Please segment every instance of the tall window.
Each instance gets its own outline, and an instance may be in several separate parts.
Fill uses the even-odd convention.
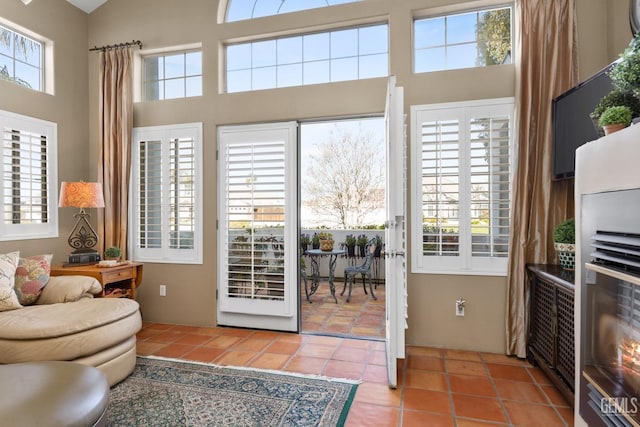
[[[304,10],[326,7],[339,4],[355,2],[360,0],[258,0],[228,0],[226,20],[228,22],[257,18]]]
[[[199,50],[144,57],[144,85],[144,100],[160,100],[199,96],[202,96],[202,52]]]
[[[1,200],[2,212],[2,220],[0,224],[0,240],[11,240],[54,237],[58,237],[57,210],[57,201],[56,144],[57,126],[52,123],[7,112],[0,111],[0,128],[2,132],[2,150],[0,154],[0,170],[2,174]]]
[[[416,73],[493,65],[498,64],[511,63],[511,7],[486,10],[414,20],[414,69]]]
[[[413,268],[415,272],[506,275],[509,235],[511,162],[513,150],[513,98],[472,102],[443,104],[412,107],[413,147],[413,187],[421,189],[420,196],[413,203]]]
[[[39,42],[6,27],[0,26],[0,79],[9,81],[39,91],[43,91],[43,45]]]
[[[133,171],[132,188],[133,199],[132,203],[133,241],[133,255],[136,260],[157,262],[202,263],[202,148],[202,125],[198,124],[138,128],[134,129],[134,137],[132,167]]]
[[[226,46],[227,92],[236,92],[292,86],[298,86],[387,76],[389,72],[389,53],[388,28],[387,24],[381,24],[340,30],[238,44]]]

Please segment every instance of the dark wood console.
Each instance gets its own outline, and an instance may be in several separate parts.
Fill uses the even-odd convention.
[[[573,271],[564,270],[558,265],[536,264],[527,264],[529,300],[529,320],[527,340],[527,358],[531,363],[540,367],[573,407],[574,402],[575,380],[574,314],[575,276]]]

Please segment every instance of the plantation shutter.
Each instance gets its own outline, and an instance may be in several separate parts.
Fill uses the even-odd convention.
[[[134,226],[133,246],[134,258],[141,261],[194,263],[202,262],[201,224],[202,220],[201,177],[201,124],[187,124],[162,127],[134,128],[133,173],[132,189],[134,209],[132,209]]]
[[[187,249],[191,250],[195,248],[194,238],[196,227],[196,200],[195,196],[196,172],[195,141],[193,137],[171,138],[169,148],[169,228],[170,234],[169,245],[170,249]]]
[[[471,181],[470,194],[470,209],[472,241],[472,257],[508,257],[508,247],[510,195],[510,145],[511,123],[508,116],[496,117],[473,118],[470,123],[470,177]]]
[[[2,131],[2,150],[0,158],[0,169],[2,173],[2,186],[0,190],[2,194],[2,218],[0,226],[0,240],[12,240],[22,238],[57,237],[57,189],[55,132],[56,128],[55,124],[10,113],[0,111],[0,127]]]
[[[423,255],[428,256],[460,256],[459,242],[460,234],[460,189],[461,181],[460,158],[460,121],[456,119],[427,121],[422,124],[422,209],[424,213],[423,224]]]
[[[271,141],[260,141],[231,143],[226,146],[224,162],[227,166],[225,172],[227,196],[226,211],[226,238],[228,250],[228,275],[229,285],[226,290],[229,297],[255,299],[284,299],[284,233],[285,217],[284,213],[285,199],[285,140]]]
[[[511,188],[510,184],[513,135],[513,100],[494,100],[465,103],[440,104],[433,106],[414,107],[414,124],[418,141],[414,146],[414,184],[421,189],[421,203],[414,208],[414,227],[419,227],[422,239],[413,242],[415,271],[434,272],[486,273],[505,274],[508,251]]]
[[[220,127],[218,139],[218,174],[219,216],[218,243],[219,268],[218,277],[219,309],[219,323],[225,325],[284,330],[297,330],[297,307],[299,288],[298,275],[299,265],[297,240],[297,190],[296,123],[274,123],[270,124]]]
[[[47,201],[48,196],[47,165],[47,136],[31,132],[5,128],[3,135],[3,145],[5,152],[3,163],[4,176],[3,183],[5,194],[11,194],[11,203],[5,204],[5,221],[13,224],[32,223],[45,223],[49,222]]]
[[[139,175],[139,201],[138,218],[139,222],[138,233],[139,248],[144,249],[158,249],[162,248],[162,148],[162,140],[148,140],[139,142],[139,156],[140,160]]]

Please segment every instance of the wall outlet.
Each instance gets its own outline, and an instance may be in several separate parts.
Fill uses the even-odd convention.
[[[466,301],[461,298],[460,297],[457,301],[456,299],[455,308],[455,312],[456,316],[463,317],[464,315],[465,309],[465,305]]]
[[[166,285],[160,285],[159,290],[160,297],[161,296],[166,296]]]

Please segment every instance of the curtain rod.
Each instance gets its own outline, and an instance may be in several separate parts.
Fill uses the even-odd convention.
[[[104,52],[104,51],[112,49],[119,48],[128,47],[137,45],[140,49],[142,48],[142,44],[140,40],[132,40],[134,41],[117,44],[109,45],[108,45],[100,47],[95,46],[92,48],[88,50],[91,51],[97,51],[99,50]]]

